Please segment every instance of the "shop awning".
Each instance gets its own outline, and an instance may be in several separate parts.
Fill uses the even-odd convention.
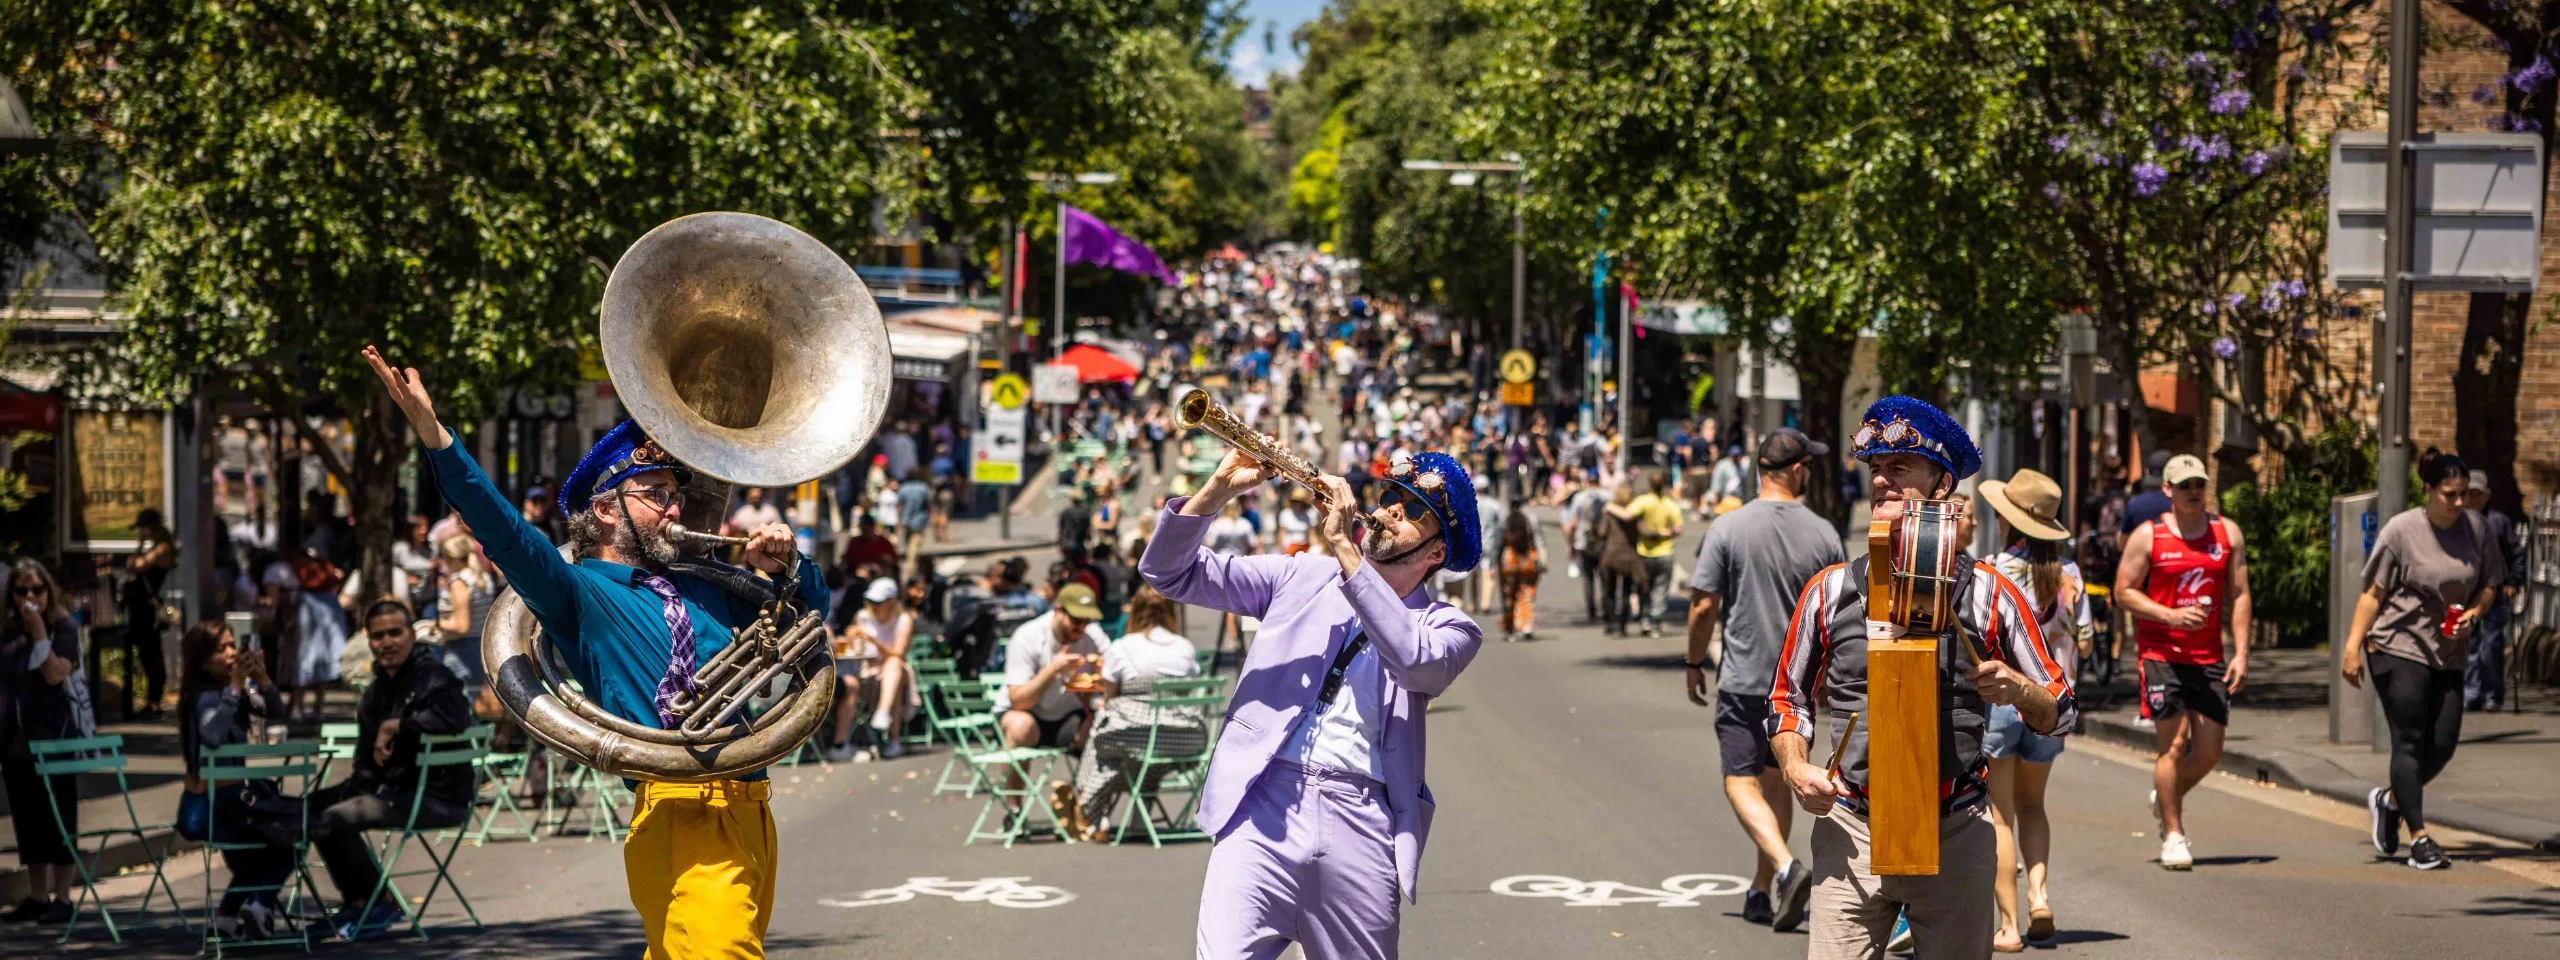
[[[1074,367],[1078,370],[1079,380],[1084,383],[1107,382],[1130,382],[1136,380],[1139,370],[1104,349],[1087,344],[1077,344],[1062,352],[1057,362]]]

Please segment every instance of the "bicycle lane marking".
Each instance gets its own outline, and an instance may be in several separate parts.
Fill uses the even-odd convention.
[[[1570,906],[1610,906],[1652,904],[1661,907],[1695,907],[1705,898],[1741,895],[1748,887],[1748,881],[1738,876],[1711,874],[1686,874],[1665,878],[1657,889],[1607,880],[1586,881],[1555,875],[1519,875],[1496,880],[1489,886],[1492,893],[1513,897],[1562,899]]]
[[[911,901],[921,895],[947,898],[959,903],[983,903],[1012,909],[1039,909],[1063,905],[1077,899],[1075,894],[1055,886],[1024,884],[1030,877],[1008,877],[956,880],[939,877],[913,877],[898,886],[863,891],[850,897],[823,898],[816,902],[823,906],[842,908],[872,907]]]

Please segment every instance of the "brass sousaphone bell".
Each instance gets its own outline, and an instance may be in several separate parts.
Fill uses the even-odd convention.
[[[665,451],[699,473],[734,485],[792,486],[834,472],[870,442],[886,409],[891,381],[889,336],[871,292],[850,267],[824,244],[785,223],[746,213],[716,212],[685,216],[656,227],[630,246],[608,279],[600,315],[600,338],[607,370],[628,413]],[[820,611],[796,611],[777,603],[695,673],[704,689],[676,731],[643,726],[609,714],[570,684],[529,611],[511,590],[492,604],[483,655],[500,703],[533,737],[589,767],[635,779],[663,782],[704,782],[731,778],[768,765],[798,749],[820,726],[837,686]],[[792,687],[782,700],[752,719],[742,716],[746,703],[786,678]]]

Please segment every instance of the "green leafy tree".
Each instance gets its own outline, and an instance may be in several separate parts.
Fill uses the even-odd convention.
[[[579,344],[592,342],[593,311],[609,266],[640,233],[675,216],[708,209],[743,209],[791,222],[843,250],[867,241],[875,205],[898,220],[922,183],[962,197],[974,181],[1020,186],[1024,158],[1084,151],[1130,138],[1166,110],[1150,85],[1187,41],[1163,30],[1199,4],[1037,0],[976,5],[828,2],[686,5],[440,0],[394,7],[330,0],[216,6],[158,0],[74,6],[0,0],[0,66],[18,80],[40,124],[94,141],[93,163],[61,174],[58,182],[105,184],[96,200],[56,206],[93,236],[130,323],[117,361],[147,398],[174,399],[208,379],[232,384],[303,431],[315,396],[355,420],[355,457],[319,453],[352,492],[369,582],[384,582],[396,464],[408,451],[398,418],[367,381],[356,351],[369,342],[422,371],[467,419],[503,384],[560,380]]]

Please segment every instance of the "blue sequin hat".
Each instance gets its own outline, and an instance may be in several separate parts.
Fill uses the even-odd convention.
[[[1391,459],[1387,480],[1422,502],[1439,523],[1446,548],[1445,570],[1463,572],[1474,569],[1481,559],[1482,542],[1473,480],[1467,470],[1456,460],[1443,452],[1404,453],[1400,451]]]
[[[646,435],[634,421],[625,420],[604,435],[583,457],[560,486],[558,503],[563,516],[573,516],[586,510],[597,493],[613,489],[631,477],[654,470],[675,470],[679,485],[689,480],[690,472]]]
[[[1973,474],[1982,466],[1980,453],[1964,429],[1940,409],[1917,398],[1895,395],[1876,400],[1867,410],[1852,443],[1853,456],[1862,461],[1883,453],[1913,453],[1927,458],[1960,480]]]

